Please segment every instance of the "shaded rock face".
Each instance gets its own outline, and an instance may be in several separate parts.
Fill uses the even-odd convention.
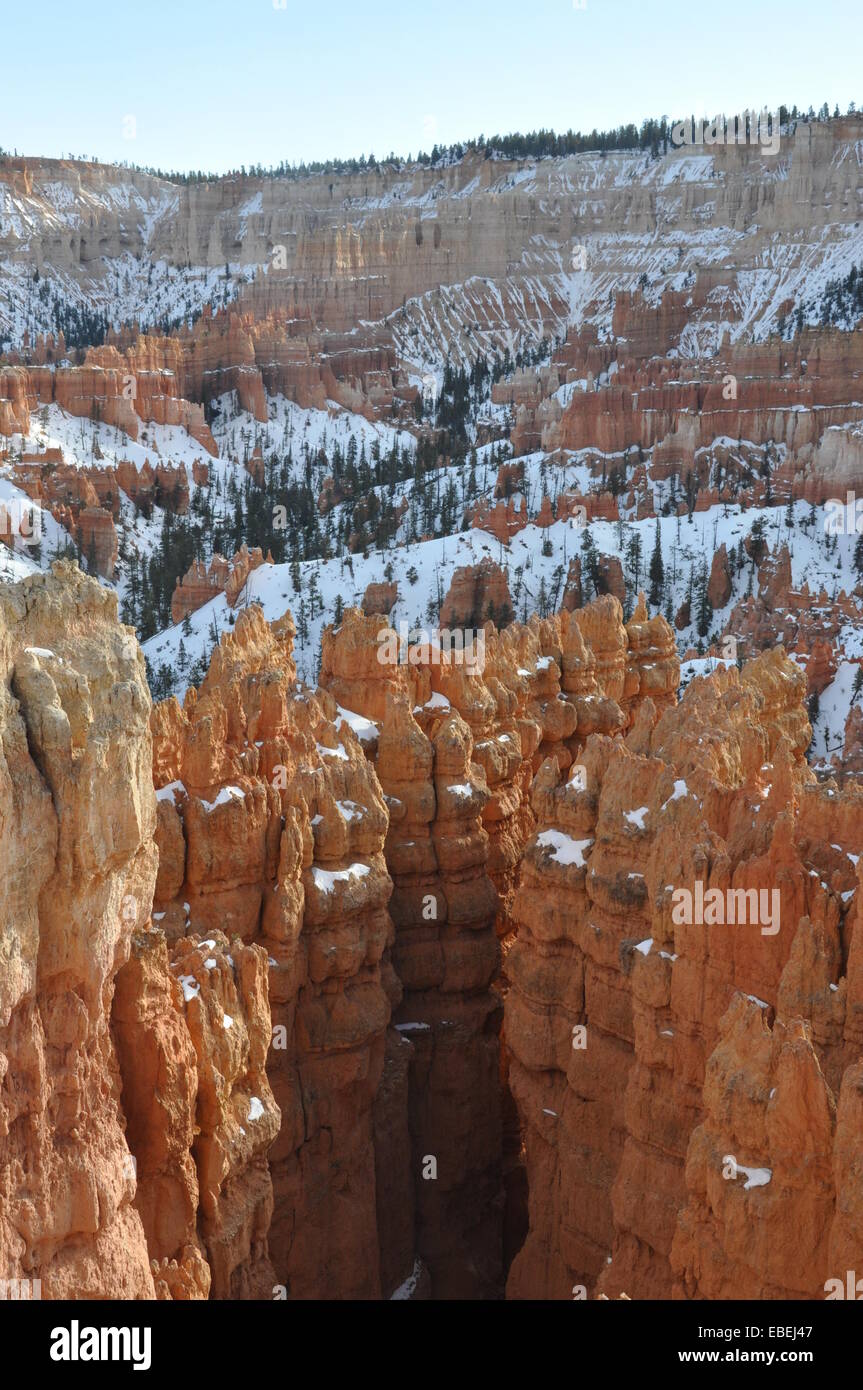
[[[707,593],[708,599],[714,610],[724,607],[731,596],[732,586],[726,547],[724,542],[714,554],[712,561]]]
[[[112,579],[118,554],[118,538],[112,517],[107,510],[97,507],[83,509],[78,519],[77,534],[83,554],[87,557],[93,571],[108,579]]]
[[[80,547],[91,571],[112,580],[118,555],[118,537],[114,523],[120,515],[120,497],[115,471],[99,468],[79,469],[64,465],[62,448],[48,448],[43,454],[25,455],[14,469],[13,476],[17,484],[65,527]]]
[[[267,1243],[274,1197],[266,1155],[280,1128],[280,1114],[267,1081],[265,1062],[271,1036],[266,952],[215,932],[208,938],[185,937],[169,947],[161,930],[134,935],[130,959],[119,973],[111,1021],[123,1078],[122,1102],[127,1119],[127,1139],[134,1155],[137,1184],[136,1204],[145,1229],[158,1296],[222,1298],[271,1298],[275,1280]]]
[[[645,700],[625,737],[589,736],[579,756],[585,777],[564,777],[554,759],[542,764],[531,794],[538,830],[525,849],[514,910],[519,934],[506,962],[511,983],[505,1010],[510,1084],[524,1124],[531,1230],[509,1273],[507,1296],[570,1298],[574,1286],[611,1297],[824,1297],[824,1286],[859,1235],[860,1179],[846,1139],[859,1103],[854,836],[862,797],[817,786],[803,759],[808,740],[804,676],[778,648],[745,667],[691,683],[680,705],[659,712]],[[769,914],[733,924],[683,909],[678,892],[699,882],[723,894],[762,889]]]
[[[839,772],[858,781],[863,776],[863,710],[858,704],[852,704],[846,719],[844,734],[844,741],[841,757],[834,754],[832,762]]]
[[[362,603],[362,610],[368,617],[377,614],[386,616],[390,613],[398,598],[398,585],[394,582],[383,582],[379,583],[371,583],[367,586]]]
[[[381,723],[371,752],[388,810],[386,859],[394,887],[390,909],[395,929],[393,963],[402,995],[395,1014],[397,1032],[413,1046],[405,1081],[418,1254],[429,1271],[432,1297],[495,1297],[502,1292],[502,1209],[499,1056],[500,1001],[492,986],[500,964],[494,923],[499,899],[488,872],[489,837],[482,820],[491,799],[485,770],[476,758],[474,728],[492,729],[498,706],[480,677],[446,665],[384,665],[377,660],[380,620],[349,609],[339,627],[325,632],[321,681],[341,703]],[[517,740],[510,752],[510,773],[522,763]]]
[[[255,547],[250,551],[244,543],[229,561],[216,551],[207,567],[201,560],[194,560],[186,574],[177,580],[171,602],[172,619],[176,624],[223,591],[230,606],[235,606],[242,597],[250,574],[264,563],[273,563],[270,551],[265,558],[260,547]]]
[[[642,598],[627,628],[618,601],[609,595],[584,610],[497,631],[485,625],[482,671],[459,665],[455,658],[427,661],[417,645],[396,664],[381,662],[380,621],[348,609],[338,628],[325,630],[320,683],[343,705],[376,722],[375,738],[368,744],[390,811],[385,857],[395,886],[390,908],[396,929],[393,962],[405,992],[395,1019],[415,1048],[409,1092],[415,1170],[431,1155],[441,1164],[439,1182],[423,1179],[417,1185],[417,1246],[431,1273],[433,1296],[490,1296],[526,1229],[520,1126],[507,1083],[507,1043],[499,1054],[500,1005],[509,985],[507,962],[517,933],[513,910],[524,847],[535,827],[529,783],[545,752],[553,751],[568,767],[591,732],[615,733],[628,725],[649,693],[660,707],[673,704],[680,670],[671,630],[661,617],[650,619]],[[498,941],[504,968],[498,972]]]
[[[393,697],[384,720],[376,765],[391,811],[388,850],[394,878],[393,917],[396,928],[394,965],[405,989],[396,1022],[415,1047],[408,1092],[413,1164],[420,1169],[416,1187],[418,1248],[430,1270],[434,1297],[489,1297],[501,1291],[499,1047],[500,1006],[490,986],[498,970],[498,949],[494,931],[496,893],[486,871],[488,838],[480,819],[489,794],[484,778],[471,762],[472,741],[469,727],[454,709],[418,723],[404,697]]]

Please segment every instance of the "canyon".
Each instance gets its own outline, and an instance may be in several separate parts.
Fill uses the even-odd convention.
[[[4,901],[2,1255],[16,1277],[40,1277],[45,1297],[287,1298],[488,1297],[663,1297],[814,1297],[859,1244],[863,1194],[853,1138],[859,1119],[859,789],[819,782],[806,764],[805,678],[779,649],[692,683],[678,702],[679,660],[670,626],[641,601],[628,625],[612,595],[547,619],[485,628],[485,668],[378,661],[381,618],[350,610],[326,634],[319,687],[296,682],[291,614],[271,624],[253,604],[217,646],[201,688],[151,707],[135,635],[118,623],[114,597],[65,561],[47,574],[2,587]],[[779,885],[782,929],[679,924],[671,914],[671,885],[695,882],[744,890]],[[520,1135],[521,1183],[503,1165],[511,1106]],[[504,1232],[524,1228],[524,1244],[506,1251]]]
[[[854,306],[863,265],[863,116],[789,122],[776,157],[754,145],[618,150],[514,159],[490,149],[353,170],[174,181],[133,168],[0,154],[0,1035],[0,1275],[39,1283],[45,1300],[817,1300],[859,1265],[863,1243],[863,867],[863,520],[863,321]]]

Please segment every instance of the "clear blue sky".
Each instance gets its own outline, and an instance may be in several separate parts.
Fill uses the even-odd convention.
[[[479,135],[539,128],[602,128],[652,115],[710,115],[781,103],[863,105],[863,0],[611,0],[587,0],[583,10],[564,0],[307,0],[206,0],[21,0],[3,5],[0,77],[0,147],[32,155],[84,154],[166,168],[223,170],[250,163],[409,152]]]

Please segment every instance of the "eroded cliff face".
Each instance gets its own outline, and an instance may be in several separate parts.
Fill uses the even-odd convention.
[[[499,952],[494,928],[498,899],[488,872],[489,840],[482,818],[492,799],[483,768],[474,761],[474,728],[493,725],[497,706],[479,676],[457,678],[430,663],[408,667],[377,659],[383,650],[376,638],[387,621],[349,610],[339,628],[326,633],[320,681],[342,705],[380,723],[369,749],[386,799],[389,821],[385,852],[394,887],[390,908],[395,928],[393,963],[404,992],[395,1016],[397,1029],[413,1046],[408,1085],[409,1118],[416,1197],[417,1250],[430,1272],[433,1297],[491,1297],[502,1290],[501,1118],[498,1079],[500,1002],[491,986],[498,972]]]
[[[525,851],[515,910],[519,936],[507,962],[512,985],[505,1006],[511,1084],[525,1126],[531,1231],[511,1270],[507,1296],[567,1298],[593,1292],[634,1297],[822,1297],[833,1263],[846,1258],[859,1227],[859,1172],[849,1155],[847,1134],[859,1099],[856,1067],[855,830],[860,798],[817,786],[802,757],[809,740],[803,674],[777,648],[746,667],[694,682],[679,705],[662,712],[646,700],[625,737],[589,736],[579,756],[585,778],[566,778],[552,759],[542,765],[531,794],[539,829]],[[698,886],[722,899],[757,889],[758,909],[745,920],[686,909],[682,888],[697,902]]]
[[[153,839],[155,807],[150,774],[149,701],[141,655],[133,633],[116,624],[116,598],[68,567],[55,566],[55,573],[0,587],[0,832],[4,861],[0,884],[0,1048],[2,1075],[0,1094],[0,1263],[7,1278],[41,1278],[43,1297],[154,1297],[145,1232],[134,1204],[135,1186],[120,1100],[121,1076],[110,1030],[110,1008],[116,974],[128,952],[132,927],[123,914],[150,902],[158,862]]]
[[[391,909],[397,930],[393,961],[406,992],[396,1018],[417,1049],[410,1090],[415,1165],[443,1150],[450,1166],[450,1198],[442,1182],[418,1187],[418,1247],[431,1268],[433,1293],[489,1296],[525,1231],[522,1137],[507,1082],[508,1043],[499,1053],[500,1005],[509,985],[508,962],[516,927],[512,912],[523,852],[535,824],[528,791],[542,751],[554,751],[568,767],[589,732],[624,729],[649,691],[661,708],[673,702],[680,672],[672,635],[663,618],[649,619],[643,599],[626,628],[618,600],[608,596],[580,612],[509,627],[499,634],[489,622],[466,653],[446,653],[418,645],[393,656],[394,637],[385,619],[348,610],[338,628],[325,633],[320,681],[342,705],[378,722],[379,738],[370,748],[391,815],[386,853],[395,888]],[[503,1248],[498,1209],[504,1204]],[[502,946],[502,972],[495,936]]]
[[[219,927],[265,949],[273,1029],[266,1070],[281,1114],[281,1128],[269,1156],[275,1198],[269,1242],[277,1278],[289,1297],[386,1297],[409,1276],[414,1263],[412,1182],[407,1141],[404,1072],[410,1045],[387,1027],[402,991],[389,959],[393,929],[387,907],[393,889],[383,852],[389,819],[378,780],[349,724],[342,721],[330,695],[297,689],[290,615],[271,628],[257,608],[244,610],[215,653],[200,691],[189,691],[183,710],[172,700],[154,710],[154,774],[158,790],[160,865],[155,914],[179,948],[190,932],[212,935]]]
[[[2,1089],[0,1093],[0,1261],[6,1278],[40,1279],[43,1298],[188,1298],[249,1296],[273,1289],[266,1244],[273,1194],[265,1154],[280,1124],[263,1069],[270,1031],[265,954],[260,948],[186,938],[171,950],[150,915],[158,862],[149,695],[135,633],[117,622],[116,597],[62,562],[51,573],[0,589],[0,698],[3,759],[0,765],[0,828],[5,859],[0,898]],[[197,985],[187,957],[206,960]]]
[[[86,285],[88,297],[118,317],[116,262],[132,253],[121,310],[128,324],[161,319],[164,288],[182,283],[194,311],[229,292],[260,321],[273,311],[297,325],[294,344],[276,338],[278,352],[264,358],[277,371],[308,372],[303,388],[319,389],[321,374],[309,329],[350,335],[361,323],[378,323],[401,310],[389,336],[412,361],[418,341],[469,359],[515,328],[536,338],[565,326],[573,303],[566,282],[574,244],[588,253],[576,277],[590,288],[578,303],[604,292],[611,276],[632,291],[644,266],[677,297],[634,313],[622,302],[619,326],[641,355],[667,351],[688,320],[716,343],[729,323],[735,336],[743,318],[736,273],[761,264],[768,289],[757,308],[746,298],[747,321],[759,331],[772,299],[796,294],[814,227],[826,242],[845,239],[859,214],[858,168],[854,157],[860,118],[800,125],[775,154],[739,145],[670,148],[662,157],[615,151],[539,160],[488,159],[477,153],[443,166],[381,164],[361,171],[291,179],[244,176],[178,186],[145,174],[91,163],[6,158],[0,168],[0,187],[9,215],[0,236],[0,252],[12,271],[0,300],[0,324],[17,344],[24,310],[20,270],[37,266],[44,280]],[[726,265],[707,271],[699,240],[729,231]],[[659,252],[635,267],[630,255],[639,238]],[[679,272],[700,271],[693,292],[674,281]],[[678,259],[681,233],[695,249],[691,261]],[[242,284],[251,265],[262,271],[251,286]],[[230,263],[228,277],[204,276],[205,266],[222,271]]]
[[[0,589],[0,820],[7,871],[0,882],[0,1133],[0,1256],[10,1278],[41,1278],[44,1298],[500,1297],[532,1297],[822,1297],[827,1279],[844,1279],[862,1237],[863,1175],[859,1158],[863,992],[858,858],[861,794],[817,783],[807,767],[806,675],[779,650],[691,684],[677,705],[679,669],[671,629],[640,601],[628,625],[615,598],[498,632],[488,623],[475,665],[417,650],[387,661],[387,619],[350,610],[325,636],[319,691],[296,682],[291,615],[268,626],[258,608],[245,609],[215,651],[201,689],[151,709],[134,635],[117,623],[114,597],[63,563],[50,574]],[[734,926],[715,903],[751,914]]]
[[[280,1116],[266,1074],[265,1063],[271,1035],[266,952],[217,931],[202,940],[194,933],[169,946],[158,928],[132,936],[130,959],[118,975],[112,1020],[123,1080],[122,1102],[128,1123],[127,1138],[136,1160],[137,1200],[153,1265],[157,1296],[232,1298],[271,1298],[275,1277],[267,1247],[273,1208],[273,1189],[266,1155],[280,1128]]]

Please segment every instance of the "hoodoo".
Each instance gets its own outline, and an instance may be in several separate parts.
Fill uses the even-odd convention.
[[[104,19],[125,61],[108,66],[85,18],[41,31],[38,7],[15,7],[3,24],[9,54],[39,53],[39,100],[28,64],[6,63],[0,177],[0,1301],[24,1302],[53,1359],[255,1374],[261,1352],[297,1330],[292,1305],[481,1302],[511,1304],[517,1342],[543,1347],[550,1302],[577,1302],[578,1342],[624,1363],[814,1361],[828,1376],[842,1321],[816,1304],[863,1297],[863,112],[856,108],[850,7],[831,0],[762,36],[751,6],[731,0],[722,25],[626,7],[546,6],[539,25],[510,0],[474,40],[475,14],[400,15],[397,27],[331,8],[222,4],[219,24],[193,0],[168,25],[135,25],[121,6]],[[749,104],[716,86],[751,68],[778,94],[772,64],[806,104],[828,77],[846,107]],[[420,116],[417,53],[449,107]],[[357,23],[374,36],[374,80],[389,100],[371,104]],[[505,129],[513,90],[529,130],[468,138],[474,129]],[[278,91],[282,118],[267,124],[248,92]],[[610,71],[622,123],[602,129]],[[101,156],[67,157],[52,126]],[[688,90],[702,90],[700,110],[672,110]],[[626,106],[642,89],[660,117]],[[153,93],[171,90],[168,123]]]

